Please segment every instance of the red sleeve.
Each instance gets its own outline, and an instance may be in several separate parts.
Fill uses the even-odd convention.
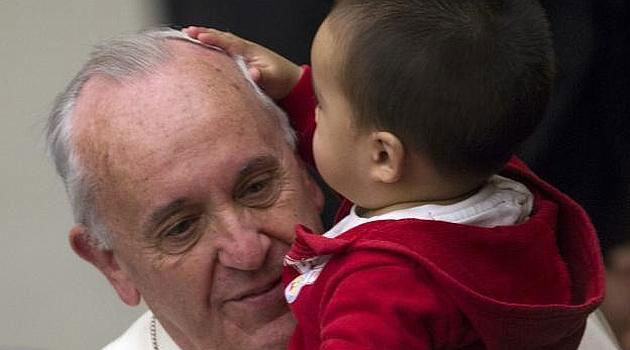
[[[296,85],[286,97],[278,102],[279,106],[285,110],[289,116],[292,126],[296,131],[298,139],[298,151],[301,158],[313,167],[314,165],[312,146],[312,140],[315,127],[315,110],[317,102],[313,92],[311,70],[309,66],[304,65],[302,75]]]
[[[322,350],[421,349],[439,349],[455,343],[453,331],[462,327],[462,319],[453,304],[440,297],[429,276],[425,273],[419,272],[417,266],[406,266],[399,262],[394,265],[390,264],[373,267],[345,274],[337,283],[332,279],[327,287],[320,315]]]

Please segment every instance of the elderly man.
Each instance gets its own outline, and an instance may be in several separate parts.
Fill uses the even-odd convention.
[[[153,31],[113,41],[100,47],[57,100],[48,125],[49,146],[57,168],[67,188],[77,224],[69,233],[71,246],[78,255],[98,268],[110,282],[124,303],[134,306],[143,298],[151,311],[139,319],[125,334],[105,349],[222,349],[283,349],[293,328],[293,320],[284,301],[280,277],[281,261],[292,239],[294,224],[301,223],[321,232],[319,217],[323,197],[294,153],[294,139],[285,116],[245,76],[246,69],[221,52],[204,48],[176,31]],[[593,349],[607,349],[599,339],[602,327],[590,323],[587,332]]]
[[[49,140],[57,168],[67,186],[77,224],[69,233],[73,250],[105,275],[124,303],[135,306],[143,298],[155,316],[146,316],[111,349],[166,349],[175,347],[164,330],[181,349],[282,349],[294,324],[284,300],[280,278],[281,262],[296,223],[303,223],[321,231],[319,217],[323,198],[292,150],[293,136],[281,111],[253,89],[232,59],[222,53],[191,44],[181,32],[164,31],[147,33],[115,41],[100,47],[58,100],[49,122]]]

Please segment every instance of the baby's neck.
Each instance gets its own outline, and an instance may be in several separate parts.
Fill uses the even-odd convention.
[[[359,216],[367,218],[385,214],[393,211],[432,204],[435,205],[448,205],[463,201],[475,194],[485,185],[486,179],[480,181],[476,181],[469,184],[460,184],[448,188],[440,187],[442,191],[423,191],[416,188],[405,188],[408,186],[399,186],[388,193],[384,202],[384,205],[375,207],[367,208],[357,205],[356,211]]]

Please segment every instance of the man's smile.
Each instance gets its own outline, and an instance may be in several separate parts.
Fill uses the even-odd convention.
[[[266,304],[269,302],[273,302],[277,299],[277,295],[282,293],[281,279],[279,278],[270,281],[250,288],[239,293],[235,296],[231,298],[226,301],[227,303],[232,302],[259,303]]]

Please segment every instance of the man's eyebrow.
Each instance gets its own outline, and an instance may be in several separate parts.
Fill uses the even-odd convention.
[[[239,171],[237,177],[238,180],[243,179],[256,172],[261,170],[261,169],[277,167],[280,164],[277,158],[271,155],[262,155],[254,158],[247,162]]]
[[[150,215],[145,227],[150,228],[147,234],[153,231],[152,228],[154,228],[173,214],[179,211],[186,206],[186,199],[180,198],[158,208],[154,211]]]

